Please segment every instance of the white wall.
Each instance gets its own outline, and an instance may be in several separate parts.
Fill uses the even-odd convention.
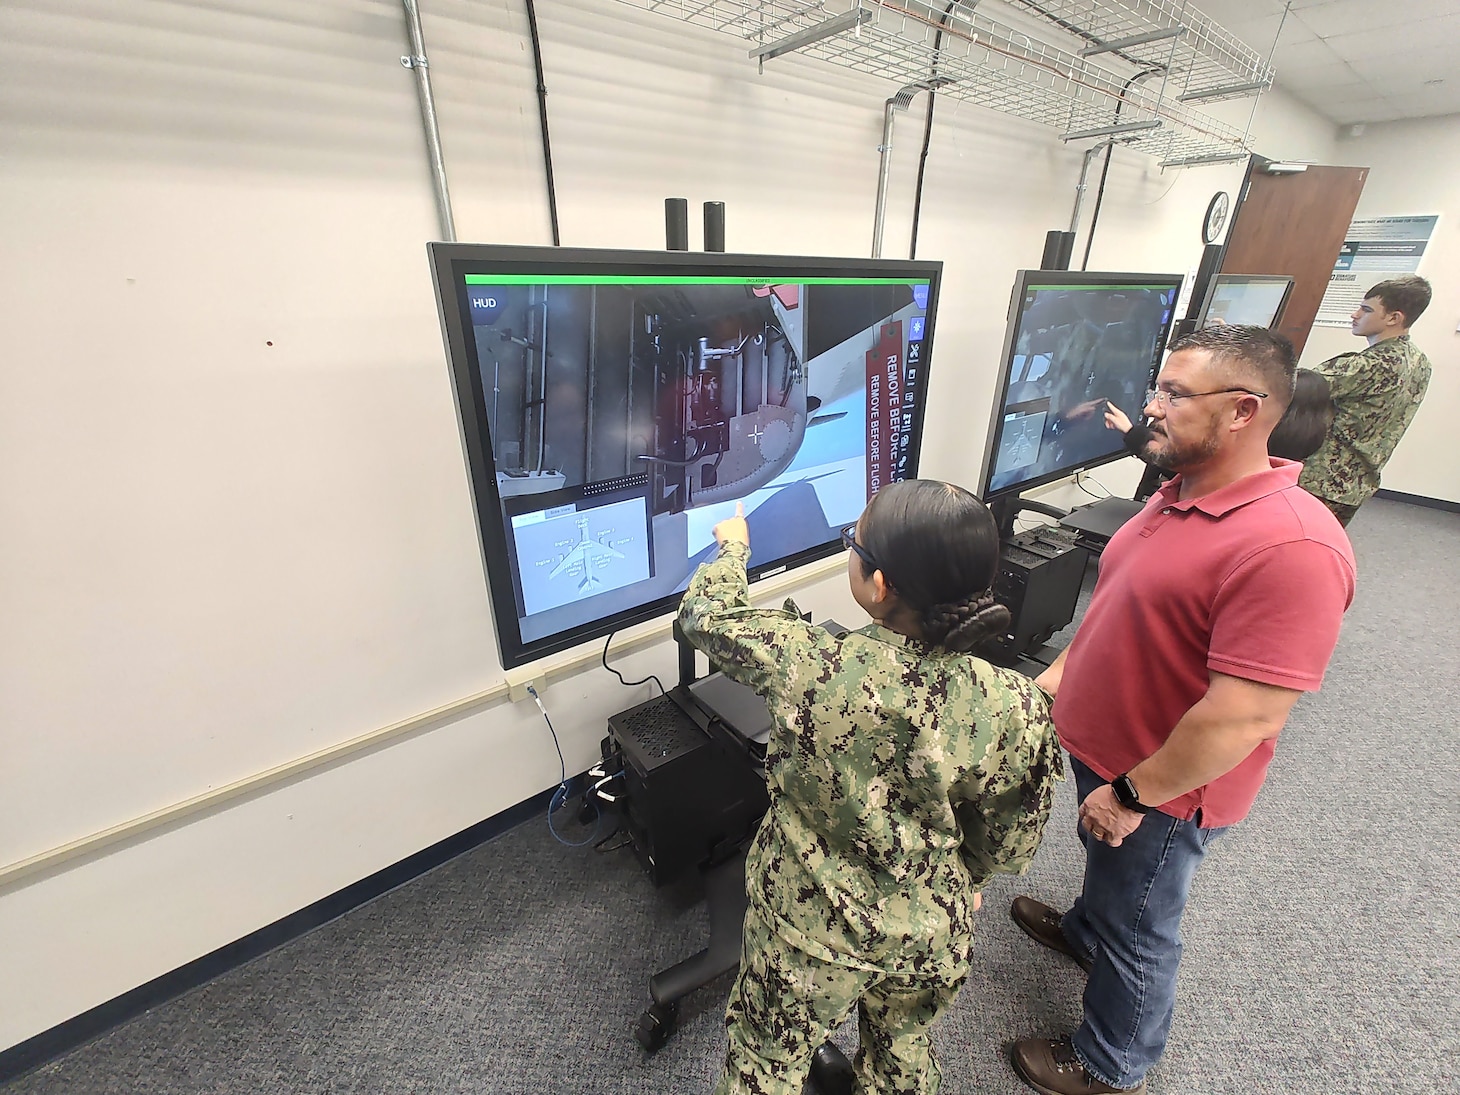
[[[0,214],[6,246],[0,270],[0,530],[0,868],[489,688],[501,677],[424,253],[437,226],[400,6],[393,0],[230,0],[209,5],[13,0],[0,13]],[[0,1048],[11,1046],[554,785],[558,762],[535,707],[498,704],[0,889]],[[884,83],[791,57],[756,75],[741,44],[606,0],[540,0],[564,243],[657,247],[665,195],[726,202],[733,250],[859,255],[869,248]],[[940,105],[929,168],[919,254],[948,262],[925,447],[925,474],[968,481],[977,473],[1012,272],[1038,260],[1045,230],[1067,225],[1080,156],[1044,130],[975,108]],[[460,239],[548,243],[530,49],[517,0],[427,0],[425,28]],[[1147,157],[1116,152],[1091,265],[1184,272],[1201,252],[1196,226],[1212,190],[1236,186],[1241,166],[1161,174]],[[596,670],[555,682],[546,694],[572,772],[592,762],[607,714],[645,697]],[[900,125],[885,254],[904,253],[921,116],[920,104]],[[1275,132],[1324,139],[1304,110],[1274,94],[1263,107]],[[799,595],[819,615],[856,613],[837,578]],[[625,672],[671,671],[673,652],[663,644],[625,658]]]
[[[1460,502],[1460,457],[1456,451],[1453,432],[1460,410],[1460,242],[1460,115],[1369,125],[1357,139],[1346,128],[1336,144],[1336,163],[1371,168],[1355,217],[1439,213],[1441,219],[1419,270],[1431,283],[1435,294],[1429,308],[1413,327],[1413,339],[1429,358],[1434,368],[1427,396],[1381,477],[1384,488],[1450,502]],[[1343,329],[1314,328],[1301,362],[1307,367],[1335,354],[1363,348],[1364,343]]]

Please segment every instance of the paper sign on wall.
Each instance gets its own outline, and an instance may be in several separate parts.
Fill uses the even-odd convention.
[[[1351,223],[1314,322],[1315,326],[1349,328],[1351,314],[1363,300],[1365,292],[1375,284],[1403,274],[1416,273],[1438,220],[1438,215],[1354,219]]]

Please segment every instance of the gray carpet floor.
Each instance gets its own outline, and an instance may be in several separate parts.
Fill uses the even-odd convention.
[[[1360,588],[1323,690],[1300,701],[1281,739],[1271,775],[1252,815],[1219,843],[1198,877],[1184,927],[1187,947],[1170,1049],[1148,1079],[1151,1095],[1456,1091],[1460,1041],[1460,874],[1452,841],[1460,825],[1460,785],[1456,773],[1460,515],[1379,499],[1366,504],[1350,528],[1360,565]],[[692,885],[655,890],[629,851],[562,847],[537,819],[1,1087],[4,1095],[71,1093],[480,1092],[693,1093],[710,1089],[722,1050],[725,979],[690,998],[670,1044],[650,1058],[631,1036],[651,974],[703,946],[707,922]],[[1055,819],[1029,877],[996,882],[987,893],[973,976],[934,1034],[948,1093],[1026,1093],[1007,1063],[1007,1045],[1018,1036],[1068,1031],[1080,1017],[1081,972],[1025,938],[1007,916],[1008,901],[1020,891],[1063,905],[1080,885],[1071,781],[1062,786]],[[838,1040],[852,1047],[850,1024]]]

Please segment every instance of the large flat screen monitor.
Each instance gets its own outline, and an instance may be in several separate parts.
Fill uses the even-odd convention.
[[[1217,321],[1228,325],[1249,325],[1271,328],[1277,325],[1293,285],[1293,277],[1279,275],[1217,274],[1212,278],[1197,321],[1197,327],[1206,327]]]
[[[1174,306],[1182,280],[1179,275],[1028,271],[1020,271],[1012,295],[1007,331],[981,479],[981,498],[990,502],[1126,455],[1120,434],[1104,426],[1103,402],[1108,399],[1134,418],[1155,375],[1172,321]]]
[[[514,666],[665,612],[675,605],[696,566],[715,552],[712,527],[744,503],[752,534],[751,580],[840,552],[839,532],[884,484],[916,475],[940,262],[565,249],[432,243],[429,248],[503,666]]]

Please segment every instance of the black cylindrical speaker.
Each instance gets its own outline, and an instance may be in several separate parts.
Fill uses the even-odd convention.
[[[1051,230],[1047,234],[1039,268],[1045,270],[1068,270],[1072,255],[1075,239],[1075,233],[1067,231]]]
[[[725,202],[705,202],[703,206],[704,222],[704,251],[709,252],[725,252]]]
[[[1059,268],[1065,270],[1070,269],[1076,240],[1076,233],[1072,231],[1062,232],[1062,241],[1059,254]]]
[[[689,247],[687,212],[687,198],[665,198],[666,249],[673,251],[687,251]]]

